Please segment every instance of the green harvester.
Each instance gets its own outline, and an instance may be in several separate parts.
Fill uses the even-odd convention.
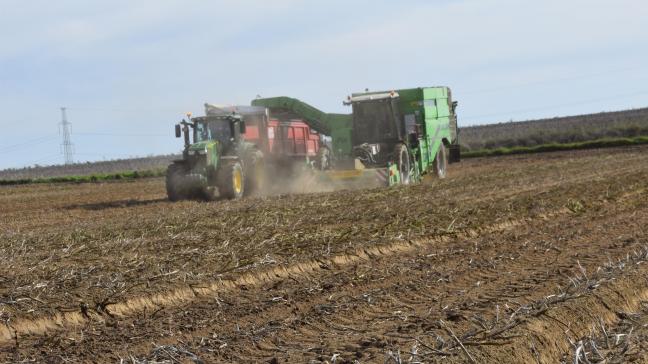
[[[417,183],[427,174],[442,178],[446,176],[448,164],[460,161],[456,110],[457,102],[452,100],[451,90],[447,87],[423,87],[390,91],[354,93],[343,103],[352,107],[352,115],[325,113],[297,99],[286,97],[255,99],[251,105],[265,107],[276,113],[284,113],[304,120],[314,130],[331,137],[331,163],[326,164],[331,168],[322,172],[322,178],[333,183],[340,183],[350,187],[367,187]]]

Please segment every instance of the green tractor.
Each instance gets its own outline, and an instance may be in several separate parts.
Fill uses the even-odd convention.
[[[245,141],[242,136],[245,132],[245,123],[241,116],[235,113],[196,117],[185,120],[175,126],[175,134],[177,138],[184,136],[184,142],[183,159],[174,161],[168,168],[166,178],[166,187],[169,200],[174,201],[185,199],[198,199],[213,200],[217,198],[238,199],[258,188],[263,179],[263,155],[254,144]],[[193,142],[189,141],[191,133]]]

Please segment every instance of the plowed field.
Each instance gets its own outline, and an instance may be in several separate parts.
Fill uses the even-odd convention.
[[[90,184],[31,185],[0,188],[0,362],[248,363],[252,362],[291,363],[541,362],[648,362],[648,264],[648,147],[640,147],[468,160],[449,168],[449,178],[409,187],[252,198],[231,202],[167,202],[162,179]]]

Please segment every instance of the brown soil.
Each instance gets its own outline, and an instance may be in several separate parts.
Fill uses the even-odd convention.
[[[648,332],[639,323],[646,322],[648,239],[648,147],[469,160],[450,167],[450,177],[412,187],[255,198],[232,202],[169,202],[165,200],[163,180],[92,184],[33,185],[0,188],[0,320],[0,361],[99,362],[297,362],[544,362],[573,361],[576,354],[591,361],[644,360],[640,338]],[[605,345],[620,332],[627,333],[635,321],[637,327],[629,337],[621,336],[617,345]]]

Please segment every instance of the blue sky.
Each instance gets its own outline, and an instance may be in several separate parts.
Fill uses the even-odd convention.
[[[182,142],[173,138],[173,125],[185,112],[202,113],[202,103],[247,104],[256,96],[294,96],[330,112],[350,112],[341,103],[348,93],[365,89],[379,90],[438,85],[450,85],[459,104],[460,126],[603,111],[648,106],[648,2],[637,0],[601,1],[596,0],[530,1],[498,0],[413,1],[299,1],[295,0],[191,1],[58,1],[0,0],[0,142],[0,168],[63,163],[58,128],[61,106],[67,106],[77,161],[98,160],[178,152]]]

